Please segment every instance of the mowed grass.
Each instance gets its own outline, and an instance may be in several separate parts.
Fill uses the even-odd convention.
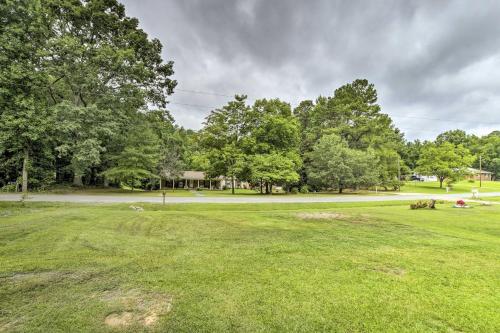
[[[500,181],[482,181],[481,188],[479,182],[480,181],[470,182],[465,180],[456,183],[452,185],[449,193],[471,193],[472,189],[477,189],[479,193],[484,192],[500,192]],[[443,183],[443,188],[439,188],[439,182],[406,182],[405,186],[401,186],[401,192],[418,193],[437,193],[446,194],[446,185],[447,184]]]
[[[19,203],[0,203],[0,331],[15,332],[226,332],[230,331],[249,332],[499,332],[500,326],[500,205],[483,206],[477,205],[470,209],[456,209],[441,203],[436,210],[409,210],[408,204],[398,203],[320,204],[227,204],[141,205],[145,211],[134,211],[127,205],[91,205],[28,203],[24,207]],[[105,323],[106,318],[128,318],[122,325],[111,327]],[[153,316],[152,323],[145,324],[148,316]]]
[[[85,187],[80,188],[67,186],[67,187],[55,188],[47,191],[39,192],[33,192],[37,194],[60,194],[91,195],[113,195],[156,197],[162,197],[164,191],[167,197],[223,197],[246,196],[269,196],[260,193],[259,189],[235,189],[234,195],[230,189],[221,190],[215,189],[211,190],[207,189],[196,190],[196,189],[174,189],[169,188],[162,190],[157,190],[147,191],[140,189],[130,190],[132,189],[115,188]],[[306,194],[299,193],[294,194],[281,191],[270,194],[276,196],[294,195],[295,196],[338,196],[338,191],[311,192]],[[359,195],[375,195],[375,191],[360,190],[356,191],[349,189],[345,189],[342,195],[348,195],[352,194]]]

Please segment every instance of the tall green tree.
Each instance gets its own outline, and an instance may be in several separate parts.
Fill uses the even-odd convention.
[[[296,183],[299,179],[298,171],[302,165],[302,161],[300,157],[300,124],[296,117],[293,116],[290,104],[277,99],[262,99],[256,101],[252,107],[251,111],[246,118],[246,126],[247,134],[244,141],[244,151],[247,156],[253,156],[249,173],[254,181],[264,182],[267,193],[271,193],[273,185],[277,183],[285,184]]]
[[[367,151],[363,151],[350,148],[345,140],[336,134],[329,134],[323,136],[315,145],[312,152],[309,153],[311,162],[308,167],[308,171],[311,182],[317,187],[338,189],[340,194],[346,188],[358,188],[362,186],[368,187],[377,184],[378,178],[377,158],[372,150]]]
[[[231,185],[232,193],[235,194],[235,179],[238,175],[243,157],[242,145],[246,131],[245,124],[246,126],[245,118],[251,109],[246,103],[247,96],[243,95],[236,95],[233,101],[219,109],[213,110],[206,119],[204,127],[201,134],[201,141],[202,145],[207,151],[207,157],[210,162],[210,167],[209,174],[214,175],[224,175],[231,178]]]
[[[371,149],[377,156],[379,175],[379,183],[384,186],[398,187],[401,183],[397,178],[400,171],[406,167],[399,156],[404,152],[404,144],[403,135],[394,125],[390,117],[382,112],[380,106],[377,102],[378,96],[374,85],[365,80],[358,79],[335,90],[332,97],[318,97],[309,113],[310,117],[307,123],[308,128],[303,129],[304,142],[302,155],[304,159],[304,171],[310,163],[307,157],[312,150],[313,145],[324,135],[333,133],[338,135],[348,144],[349,148],[366,151]],[[307,171],[302,179],[308,179]],[[304,113],[299,109],[297,113]],[[309,108],[310,103],[305,104]]]
[[[22,192],[27,195],[28,187],[29,171],[32,164],[32,155],[35,150],[43,150],[38,146],[46,144],[48,139],[47,135],[53,130],[53,116],[46,99],[48,76],[43,70],[44,49],[51,32],[46,25],[51,22],[43,10],[42,3],[38,0],[5,0],[0,3],[0,156],[8,154],[14,159],[22,162]]]
[[[293,183],[299,181],[299,176],[296,170],[301,161],[297,161],[294,157],[296,156],[288,156],[282,153],[273,152],[273,153],[253,155],[251,163],[252,163],[251,170],[253,178],[261,182],[261,194],[262,192],[262,183],[266,183],[266,192],[270,194],[272,193],[273,184],[280,183]]]
[[[148,122],[139,115],[135,127],[130,131],[126,133],[124,140],[124,148],[120,153],[112,157],[113,166],[102,173],[108,179],[116,182],[120,182],[134,189],[139,187],[144,183],[150,182],[152,185],[158,177],[157,168],[159,157],[159,138],[150,127]]]
[[[431,143],[426,143],[422,148],[420,157],[417,163],[416,171],[425,175],[434,175],[438,177],[440,184],[440,188],[442,188],[443,182],[447,179],[457,179],[467,173],[467,167],[470,167],[475,159],[471,154],[469,150],[462,145],[455,146],[451,143],[446,141],[441,144]]]
[[[467,148],[469,148],[473,142],[477,140],[477,137],[468,134],[463,130],[457,129],[455,130],[446,131],[440,134],[436,138],[435,143],[439,145],[447,142],[451,143],[456,146],[461,145]]]
[[[52,103],[57,105],[63,102],[73,104],[74,108],[65,108],[69,111],[79,108],[80,112],[59,113],[59,117],[83,129],[89,121],[94,123],[83,135],[87,146],[91,142],[93,154],[82,154],[80,136],[64,136],[59,144],[65,148],[65,153],[71,155],[71,164],[74,175],[74,185],[82,185],[82,170],[88,169],[83,164],[89,164],[87,157],[94,163],[100,160],[99,154],[105,151],[105,146],[113,136],[102,137],[102,133],[109,132],[111,122],[118,126],[113,127],[116,133],[125,130],[134,114],[137,110],[146,108],[148,104],[165,107],[167,102],[167,96],[173,92],[176,82],[169,77],[173,74],[173,62],[163,63],[161,56],[162,45],[157,39],[150,40],[145,32],[138,28],[138,19],[126,17],[124,6],[115,0],[48,0],[43,3],[51,18],[51,30],[53,34],[47,42],[46,56],[43,64],[51,78],[48,88]],[[92,108],[96,108],[101,112],[95,113]]]
[[[470,144],[470,149],[476,159],[473,165],[475,168],[479,168],[479,157],[481,157],[482,167],[485,170],[492,172],[494,177],[497,179],[500,177],[500,131],[494,131],[489,134],[475,140]]]

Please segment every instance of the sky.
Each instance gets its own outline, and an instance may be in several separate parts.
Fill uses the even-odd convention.
[[[142,29],[152,38],[158,38],[163,44],[163,59],[174,61],[175,78],[179,83],[170,100],[169,108],[178,124],[187,128],[199,129],[210,110],[223,105],[235,94],[247,94],[250,102],[260,98],[279,98],[288,102],[294,107],[303,100],[332,95],[336,88],[360,78],[368,79],[377,89],[382,112],[389,114],[408,140],[433,138],[442,131],[459,128],[481,136],[500,128],[500,1],[446,1],[434,0],[406,1],[262,0],[120,0],[125,6],[127,15],[138,18]]]

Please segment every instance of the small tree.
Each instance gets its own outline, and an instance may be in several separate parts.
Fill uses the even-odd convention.
[[[337,188],[341,194],[343,189],[349,187],[357,188],[361,186],[370,186],[376,184],[379,176],[377,166],[377,159],[372,151],[361,151],[349,148],[347,142],[335,134],[330,134],[322,137],[314,147],[310,155],[310,165],[308,169],[309,179],[317,186],[328,188]]]
[[[142,181],[160,178],[154,172],[156,169],[158,161],[158,139],[150,129],[145,126],[138,126],[136,130],[130,133],[127,138],[125,147],[122,152],[111,159],[115,162],[115,166],[102,173],[108,179],[115,181],[122,182],[133,189],[140,186]]]
[[[297,171],[300,166],[300,158],[297,156],[289,156],[278,153],[273,153],[269,154],[261,154],[253,156],[252,167],[252,177],[257,181],[264,182],[269,185],[266,188],[266,193],[272,193],[272,185],[278,183],[290,183],[297,182],[300,178]]]
[[[458,178],[463,176],[467,172],[466,168],[472,164],[475,158],[470,153],[463,145],[454,146],[451,142],[443,142],[442,144],[430,143],[426,143],[422,148],[419,160],[417,162],[417,166],[416,171],[422,174],[429,175],[434,175],[438,177],[440,184],[441,189],[445,180],[449,178]]]

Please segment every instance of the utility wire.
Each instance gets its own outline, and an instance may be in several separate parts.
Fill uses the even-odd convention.
[[[180,89],[174,88],[174,92],[178,92],[189,93],[206,95],[210,95],[223,97],[227,97],[231,98],[235,96],[233,94],[233,96],[220,93],[212,92],[201,91],[184,89]]]
[[[393,115],[387,114],[389,117],[394,118],[417,119],[423,120],[438,121],[452,123],[472,124],[481,125],[500,125],[500,122],[486,122],[466,121],[445,119],[424,117],[416,116],[411,116]],[[174,92],[178,91],[182,92],[198,94],[211,95],[225,97],[229,97],[231,98],[235,96],[221,94],[221,93],[201,91],[184,89],[175,89],[174,87]],[[168,104],[184,106],[205,109],[209,111],[219,108],[219,107],[205,105],[184,103],[174,102],[169,101]],[[104,94],[95,92],[82,92],[83,96],[100,96]],[[116,87],[106,87],[106,89],[115,90],[119,90],[122,88]],[[17,86],[26,86],[28,85],[16,83],[8,83]]]

